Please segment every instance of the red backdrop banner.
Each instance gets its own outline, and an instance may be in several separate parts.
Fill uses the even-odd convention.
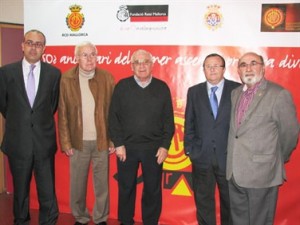
[[[124,45],[114,46],[98,46],[98,66],[108,70],[114,75],[116,82],[120,79],[131,75],[130,62],[131,54],[137,49],[142,48],[152,52],[155,62],[153,75],[167,82],[171,90],[172,94],[175,117],[176,130],[168,156],[164,164],[163,179],[163,206],[160,223],[174,225],[196,225],[195,208],[191,186],[191,164],[189,158],[185,157],[183,148],[184,116],[187,89],[191,86],[205,80],[202,70],[202,62],[206,55],[215,52],[223,55],[226,61],[226,78],[240,82],[237,72],[237,59],[247,50],[241,47],[227,46],[212,47],[208,46],[128,46]],[[266,77],[288,89],[292,94],[297,108],[298,118],[300,114],[300,48],[294,47],[262,47],[254,50],[264,56],[266,64]],[[299,167],[300,155],[299,144],[290,161],[286,165],[288,180],[280,189],[275,221],[275,225],[290,225],[297,224],[300,219],[300,181]],[[69,162],[67,157],[58,150],[56,157],[56,188],[60,212],[70,212],[69,203]],[[55,65],[63,72],[75,65],[74,53],[74,46],[49,46],[42,60]],[[111,154],[110,159],[109,183],[110,189],[110,218],[117,218],[117,181],[116,156]],[[141,221],[140,203],[142,186],[142,182],[139,178],[136,206],[135,221]],[[88,185],[87,202],[90,210],[94,202],[92,183],[92,179],[90,175]],[[32,182],[31,195],[31,206],[36,209],[38,205],[34,182]],[[219,225],[219,212],[217,209],[218,218]]]

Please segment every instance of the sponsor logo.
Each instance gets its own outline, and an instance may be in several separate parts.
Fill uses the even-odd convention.
[[[272,7],[265,11],[265,12],[263,16],[263,20],[264,24],[272,29],[274,29],[279,26],[283,24],[284,22],[284,15],[283,11],[279,8],[276,7]]]
[[[81,13],[80,12],[82,8],[80,5],[78,5],[74,4],[76,5],[71,5],[69,8],[71,12],[71,13],[68,14],[66,18],[66,23],[68,27],[71,31],[79,31],[82,27],[84,25],[85,19],[83,14]]]
[[[129,17],[129,12],[126,5],[121,5],[123,6],[120,6],[118,11],[117,12],[117,19],[122,22],[125,22],[130,16]]]
[[[167,22],[168,20],[168,5],[122,5],[117,12],[117,19],[122,22],[124,22],[130,19],[130,22]]]
[[[222,8],[218,5],[211,5],[207,6],[207,12],[204,16],[204,22],[208,28],[209,29],[214,31],[215,30],[221,27],[221,26],[223,22],[223,17],[221,13],[220,12],[220,8]]]

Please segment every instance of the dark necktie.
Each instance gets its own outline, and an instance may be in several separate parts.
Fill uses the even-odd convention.
[[[33,71],[35,67],[35,65],[33,64],[31,65],[30,66],[30,71],[28,75],[27,84],[27,89],[26,87],[28,97],[31,107],[33,106],[34,101],[36,93],[35,92],[35,80]]]
[[[217,98],[216,93],[215,93],[218,88],[217,86],[213,86],[215,87],[211,87],[211,93],[209,98],[213,114],[215,119],[216,119],[217,115],[218,107],[218,102]]]

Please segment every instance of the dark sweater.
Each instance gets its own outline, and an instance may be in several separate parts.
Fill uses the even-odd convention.
[[[172,103],[170,91],[166,83],[153,77],[151,83],[145,88],[140,87],[135,81],[133,76],[121,80],[116,86],[112,98],[109,115],[109,129],[110,137],[116,148],[124,144],[126,148],[141,149],[145,149],[159,147],[169,148],[170,146],[174,131],[174,120]]]

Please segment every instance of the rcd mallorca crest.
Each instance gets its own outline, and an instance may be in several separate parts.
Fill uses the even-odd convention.
[[[81,13],[80,12],[82,8],[80,5],[72,5],[68,8],[71,10],[71,13],[68,14],[66,18],[66,22],[68,27],[71,31],[77,31],[81,29],[84,23],[85,19],[83,14]]]

